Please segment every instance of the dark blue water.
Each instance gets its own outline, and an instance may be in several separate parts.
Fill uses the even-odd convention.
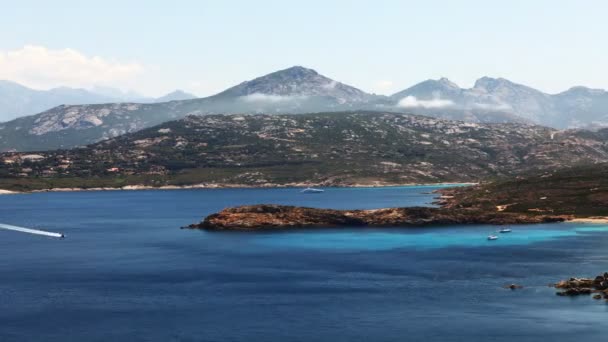
[[[608,304],[588,298],[558,298],[547,284],[575,275],[590,276],[608,270],[608,226],[563,224],[514,227],[514,232],[490,243],[484,238],[496,228],[488,226],[398,229],[334,229],[272,233],[213,233],[178,229],[226,206],[250,203],[279,203],[338,208],[366,208],[428,204],[432,199],[429,187],[377,189],[331,189],[320,195],[303,195],[292,189],[93,192],[0,196],[0,222],[63,232],[68,238],[61,240],[0,230],[0,342],[9,341],[457,341],[580,341],[584,339],[603,339],[608,328]],[[520,291],[505,290],[501,287],[514,282],[526,286]]]

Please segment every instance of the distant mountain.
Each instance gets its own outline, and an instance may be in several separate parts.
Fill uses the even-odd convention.
[[[391,96],[396,105],[405,108],[409,108],[418,113],[424,112],[428,115],[442,116],[445,112],[470,112],[474,118],[481,116],[487,117],[488,113],[500,114],[500,117],[506,117],[519,118],[528,122],[559,128],[568,128],[602,126],[608,126],[608,93],[603,90],[597,90],[580,87],[576,87],[562,93],[553,95],[544,93],[538,90],[500,78],[483,77],[477,80],[473,88],[464,89],[444,78],[439,80],[428,80]]]
[[[158,99],[147,99],[134,103],[114,103],[60,106],[30,117],[20,118],[0,125],[0,151],[17,150],[38,150],[81,146],[142,129],[189,115],[270,113],[275,114],[297,114],[321,112],[355,111],[382,111],[403,112],[475,123],[514,123],[537,124],[559,128],[582,127],[600,127],[608,125],[608,92],[578,87],[560,94],[552,95],[500,78],[485,77],[478,80],[472,89],[464,89],[445,78],[425,81],[391,96],[374,95],[331,79],[307,68],[295,66],[244,82],[215,95],[204,98],[195,98],[191,95],[177,91]],[[107,89],[103,93],[110,95],[118,95]]]
[[[48,90],[37,90],[26,87],[11,81],[4,81],[0,80],[0,122],[11,120],[16,118],[39,113],[61,105],[101,104],[105,103],[122,102],[134,102],[141,103],[164,102],[197,98],[193,95],[180,91],[176,91],[159,98],[150,98],[131,91],[129,92],[124,92],[118,89],[106,87],[95,87],[90,90],[76,88],[62,87],[55,88]]]
[[[574,87],[566,91],[553,96],[556,106],[563,114],[558,122],[559,126],[576,127],[586,127],[591,128],[604,127],[608,126],[608,92],[602,89],[592,89],[584,87]]]
[[[61,104],[73,104],[102,103],[115,101],[115,98],[95,93],[82,89],[64,88],[56,88],[46,91],[37,90],[31,89],[14,82],[8,81],[0,81],[0,122],[9,120],[23,116],[38,113]]]
[[[293,115],[220,115],[192,116],[135,132],[77,149],[30,153],[9,153],[0,155],[0,188],[19,189],[58,187],[94,187],[144,184],[152,186],[204,184],[213,185],[234,185],[321,184],[326,185],[389,184],[478,181],[496,177],[518,175],[537,170],[551,171],[565,166],[608,162],[608,129],[596,132],[582,131],[560,131],[546,127],[517,124],[474,124],[406,114],[371,112],[348,112]]]
[[[198,97],[192,94],[188,93],[187,93],[181,90],[177,90],[161,97],[155,99],[154,102],[160,103],[161,102],[177,101],[184,100],[189,100],[197,98]]]

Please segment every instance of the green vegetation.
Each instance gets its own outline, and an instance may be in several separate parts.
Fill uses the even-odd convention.
[[[527,175],[513,179],[501,180],[471,188],[454,190],[455,199],[449,201],[449,206],[455,208],[480,208],[486,210],[496,210],[501,205],[505,212],[537,214],[572,215],[579,217],[602,216],[608,216],[608,164],[599,164],[569,168],[553,172],[545,172]]]
[[[602,131],[596,133],[580,132],[560,132],[549,128],[516,124],[474,124],[405,114],[370,112],[345,112],[295,115],[219,115],[193,116],[76,149],[40,152],[0,154],[0,188],[15,190],[46,189],[56,187],[118,187],[128,185],[146,185],[150,186],[203,184],[261,186],[303,183],[335,186],[451,182],[473,182],[525,173],[536,170],[552,170],[563,167],[608,160],[608,151]]]

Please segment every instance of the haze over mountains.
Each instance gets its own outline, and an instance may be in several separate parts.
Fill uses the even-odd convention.
[[[143,103],[156,102],[163,102],[196,98],[195,96],[178,90],[159,98],[152,98],[141,95],[134,92],[124,92],[118,89],[102,87],[96,87],[90,90],[78,88],[60,87],[47,90],[40,90],[32,89],[11,81],[0,80],[0,122],[10,120],[28,115],[36,114],[60,105],[96,104],[118,102],[139,102]]]
[[[559,94],[552,95],[500,78],[482,77],[469,89],[464,89],[447,79],[428,80],[390,96],[370,94],[356,88],[328,78],[311,69],[296,66],[241,83],[218,94],[205,98],[189,99],[188,94],[174,93],[160,99],[161,103],[115,103],[59,106],[36,115],[13,120],[0,125],[0,150],[45,150],[57,148],[67,148],[88,144],[190,115],[229,114],[239,113],[294,114],[358,110],[406,112],[454,120],[481,123],[502,123],[509,122],[545,125],[559,129],[608,125],[608,91],[576,87]]]

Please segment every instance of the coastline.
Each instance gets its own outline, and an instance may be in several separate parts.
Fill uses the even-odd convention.
[[[608,217],[590,217],[586,218],[574,218],[568,221],[568,222],[581,223],[603,224],[608,224]]]
[[[15,191],[0,189],[0,195],[15,194],[41,193],[46,192],[70,192],[93,191],[125,191],[148,190],[179,190],[202,189],[262,189],[285,188],[302,188],[310,186],[319,187],[350,188],[382,188],[395,187],[418,186],[472,186],[480,183],[464,182],[417,183],[374,183],[348,184],[341,185],[337,184],[329,185],[306,183],[273,184],[269,183],[257,185],[239,184],[205,183],[179,186],[177,185],[151,186],[147,185],[129,185],[121,187],[66,188],[60,188],[40,189],[28,191]]]

